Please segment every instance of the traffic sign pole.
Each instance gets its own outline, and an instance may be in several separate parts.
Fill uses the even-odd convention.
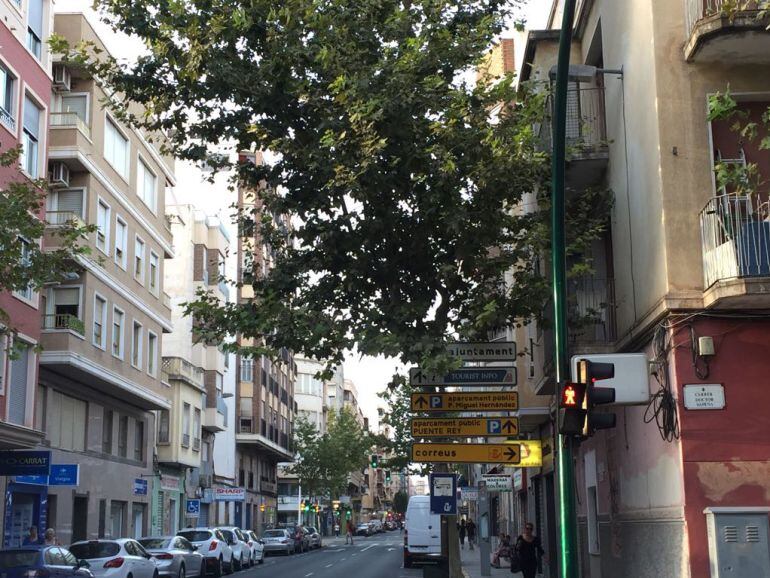
[[[552,145],[552,268],[555,335],[555,358],[556,382],[559,388],[569,378],[569,363],[567,345],[568,336],[566,310],[567,296],[566,277],[565,203],[566,120],[569,66],[575,7],[575,0],[565,0],[558,54]],[[572,439],[559,434],[559,445],[557,459],[559,509],[559,546],[560,562],[559,573],[561,578],[578,578],[576,511],[575,507]]]

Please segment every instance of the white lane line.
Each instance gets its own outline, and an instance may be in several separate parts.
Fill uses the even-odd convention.
[[[332,565],[334,564],[329,564],[324,567],[328,568],[334,566]]]
[[[345,561],[346,559],[347,558],[342,558],[341,561]]]
[[[363,552],[368,550],[376,546],[377,546],[377,544],[373,544],[371,545],[366,547],[361,550]]]
[[[313,575],[314,573],[312,572],[307,574],[306,573],[305,578],[307,578]]]

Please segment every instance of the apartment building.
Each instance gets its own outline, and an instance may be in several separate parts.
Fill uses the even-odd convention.
[[[294,457],[291,444],[293,423],[297,408],[295,400],[295,385],[297,365],[290,350],[282,349],[278,360],[274,361],[264,356],[252,360],[238,355],[239,379],[236,385],[236,409],[238,418],[236,432],[236,466],[238,473],[237,485],[245,490],[245,501],[235,503],[234,516],[236,524],[260,531],[268,525],[275,525],[277,518],[277,495],[278,463],[290,461]],[[254,295],[250,280],[267,273],[273,265],[273,251],[260,237],[258,231],[240,230],[238,242],[238,278],[244,285],[238,288],[238,303],[248,302]],[[257,221],[263,209],[258,191],[240,187],[238,191],[238,207],[246,211],[251,211]],[[263,163],[261,153],[240,153],[239,162]],[[288,217],[274,214],[275,224],[287,231],[290,225]],[[238,336],[240,345],[253,346],[253,340]]]
[[[709,120],[709,97],[730,90],[744,119],[758,121],[759,139],[768,134],[759,119],[770,103],[767,21],[756,10],[733,11],[734,3],[710,0],[612,2],[597,0],[578,2],[571,62],[596,67],[574,72],[569,85],[567,136],[571,151],[567,166],[568,196],[594,186],[611,188],[615,196],[609,232],[592,249],[593,274],[572,281],[569,304],[579,313],[593,311],[593,322],[571,327],[569,344],[573,355],[603,352],[643,352],[650,362],[649,395],[672,402],[669,427],[658,426],[652,413],[657,405],[614,407],[618,425],[582,443],[576,455],[580,553],[582,576],[687,576],[705,578],[740,568],[740,576],[767,574],[770,562],[767,542],[770,482],[765,474],[770,456],[763,432],[767,428],[765,375],[770,362],[766,354],[770,324],[767,187],[770,159],[751,137],[737,135],[725,121]],[[556,56],[563,0],[554,1],[547,29],[528,32],[521,81],[547,84]],[[534,483],[545,471],[545,467],[520,473],[518,494],[526,498],[521,516],[534,521],[549,550],[553,552],[553,485]],[[556,389],[549,366],[552,336],[532,325],[518,337],[533,345],[526,381],[518,386],[549,397]],[[716,187],[715,165],[756,166],[760,184],[754,195]],[[552,425],[544,422],[537,433],[553,449]],[[544,147],[550,145],[548,121],[542,126]],[[706,393],[706,404],[693,402],[694,393]],[[556,576],[552,563],[544,569],[547,576]]]
[[[48,112],[51,99],[51,56],[46,43],[53,26],[50,0],[1,0],[0,5],[0,149],[6,151],[20,145],[22,149],[19,167],[0,168],[0,184],[46,177]],[[34,415],[38,360],[37,346],[40,342],[40,318],[41,295],[31,289],[10,293],[0,293],[0,310],[8,315],[11,331],[0,322],[0,449],[31,449],[41,441],[42,435],[35,426]],[[47,513],[43,496],[37,487],[23,488],[5,478],[0,478],[0,489],[6,497],[0,511],[3,516],[3,546],[10,546],[25,525],[45,522]],[[40,243],[41,239],[29,239],[28,243]],[[8,355],[12,346],[16,355]],[[39,218],[46,218],[43,210]]]
[[[142,133],[124,126],[100,103],[108,96],[101,85],[80,69],[54,61],[54,92],[50,105],[50,129],[48,133],[48,169],[53,188],[48,198],[47,221],[51,227],[73,219],[95,224],[97,229],[86,241],[92,253],[77,258],[71,280],[45,290],[40,296],[41,339],[40,368],[36,398],[35,427],[46,434],[41,447],[51,449],[53,463],[79,466],[77,486],[35,486],[47,506],[47,526],[56,527],[61,542],[106,536],[139,536],[150,530],[151,493],[156,473],[153,467],[154,410],[169,410],[171,403],[168,386],[161,382],[161,341],[163,333],[171,330],[170,302],[163,290],[164,260],[173,256],[172,237],[164,216],[165,194],[174,184],[174,159],[161,156]],[[93,41],[102,50],[105,46],[82,14],[56,14],[53,29],[74,44],[81,40]],[[10,499],[30,492],[31,485],[9,488]],[[47,246],[54,246],[57,238],[46,236]]]
[[[198,289],[211,290],[224,302],[229,298],[229,287],[221,281],[222,268],[231,239],[222,221],[217,217],[207,215],[190,204],[166,205],[166,216],[172,230],[176,255],[166,262],[165,289],[171,298],[173,332],[164,335],[162,371],[164,380],[170,386],[171,409],[159,412],[157,435],[157,453],[161,477],[154,496],[158,505],[154,510],[163,513],[152,532],[159,534],[174,533],[180,526],[215,523],[211,492],[214,481],[214,438],[216,433],[225,431],[228,426],[228,414],[224,399],[223,382],[229,369],[228,356],[217,344],[197,339],[193,317],[184,315],[183,303],[193,301]],[[188,499],[202,499],[197,519],[187,518],[185,504]]]

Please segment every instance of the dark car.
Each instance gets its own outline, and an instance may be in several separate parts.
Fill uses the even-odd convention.
[[[79,560],[66,548],[58,546],[31,545],[18,548],[0,550],[0,575],[6,578],[62,578],[66,577],[95,578],[88,568],[88,562],[84,560]]]

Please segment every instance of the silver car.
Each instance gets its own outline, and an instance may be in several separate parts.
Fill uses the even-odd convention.
[[[289,530],[283,529],[271,529],[263,532],[262,537],[264,544],[264,553],[281,552],[287,555],[291,554],[295,552],[295,542],[293,534]]]
[[[159,575],[171,578],[205,578],[205,567],[204,556],[197,552],[198,547],[194,545],[182,536],[164,536],[160,537],[143,537],[137,541],[151,554],[156,563]]]
[[[322,548],[322,538],[315,527],[306,527],[309,543],[309,549]]]

